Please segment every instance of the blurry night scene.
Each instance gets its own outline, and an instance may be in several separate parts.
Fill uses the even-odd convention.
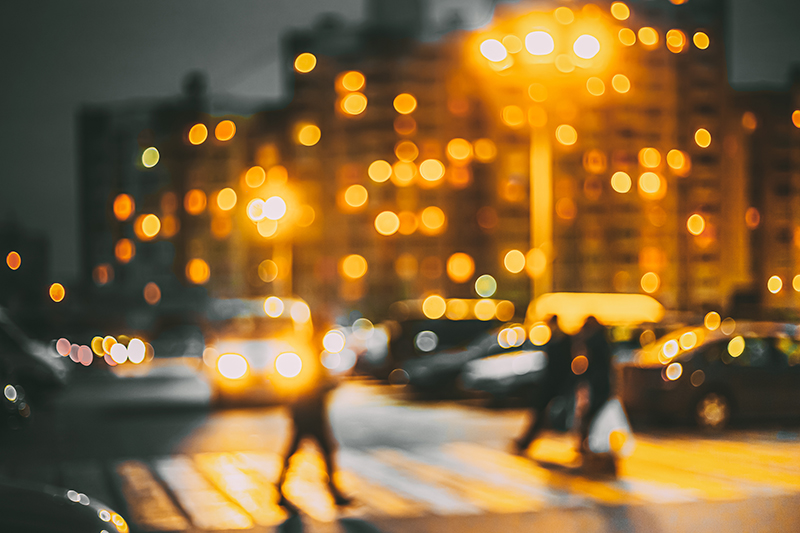
[[[800,531],[800,33],[800,5],[791,0],[359,0],[108,2],[77,0],[0,8],[3,70],[0,157],[0,530],[4,532],[524,532]]]

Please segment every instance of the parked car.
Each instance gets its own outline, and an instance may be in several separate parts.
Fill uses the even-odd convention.
[[[793,324],[769,322],[730,321],[718,329],[710,330],[702,326],[681,328],[638,351],[633,363],[622,366],[621,394],[625,407],[634,419],[649,418],[673,421],[692,421],[702,428],[724,428],[731,419],[800,417],[800,327]]]

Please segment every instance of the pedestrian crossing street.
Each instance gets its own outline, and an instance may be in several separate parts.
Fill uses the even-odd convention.
[[[286,484],[287,497],[311,520],[326,523],[348,514],[362,518],[409,518],[429,515],[452,516],[535,512],[548,508],[571,508],[598,505],[639,505],[689,502],[742,500],[753,497],[800,493],[800,443],[770,440],[660,439],[639,436],[634,454],[620,463],[617,479],[586,478],[568,467],[577,463],[571,440],[557,435],[539,440],[529,452],[536,461],[482,444],[455,442],[409,450],[395,448],[339,449],[337,483],[359,503],[343,511],[337,511],[327,490],[323,460],[310,445],[305,447],[293,458]],[[271,528],[287,520],[286,512],[277,505],[278,493],[275,487],[282,460],[278,453],[262,452],[207,453],[119,461],[108,466],[124,505],[120,510],[136,531],[234,530]]]

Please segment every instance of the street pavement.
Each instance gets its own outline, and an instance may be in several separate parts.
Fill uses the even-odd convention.
[[[330,406],[331,420],[340,445],[338,482],[358,503],[338,511],[326,490],[323,464],[313,445],[305,445],[292,462],[286,486],[289,498],[301,509],[301,516],[291,518],[278,506],[275,485],[289,428],[282,408],[209,410],[207,385],[196,374],[180,373],[111,380],[99,379],[72,387],[55,401],[55,407],[3,441],[0,476],[53,484],[88,494],[125,515],[133,531],[362,531],[366,532],[487,531],[800,531],[800,444],[797,428],[731,431],[714,437],[681,430],[637,433],[635,454],[621,462],[616,480],[582,475],[570,435],[547,434],[530,449],[527,458],[509,454],[508,443],[524,426],[527,414],[520,410],[490,410],[463,402],[420,403],[408,401],[400,389],[361,381],[346,382],[336,391]]]

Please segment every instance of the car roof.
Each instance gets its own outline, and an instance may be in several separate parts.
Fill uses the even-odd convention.
[[[437,318],[432,318],[426,315],[423,309],[423,304],[426,299],[411,299],[394,302],[389,309],[390,318],[397,321],[438,319],[443,320],[459,320],[506,321],[510,320],[514,317],[516,309],[512,301],[487,298],[480,299],[464,298],[442,298],[446,305],[446,311]],[[479,318],[476,313],[476,305],[487,305],[492,304],[495,310],[491,317],[487,319]]]

